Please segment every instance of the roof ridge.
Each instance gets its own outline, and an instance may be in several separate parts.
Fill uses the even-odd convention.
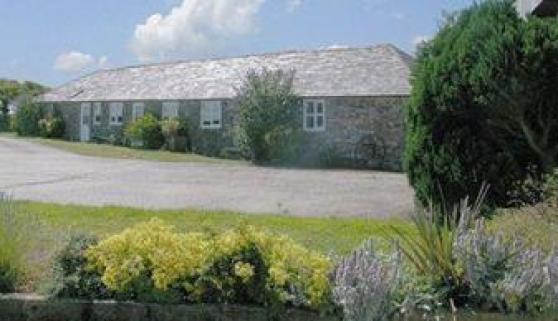
[[[401,59],[401,61],[405,64],[410,68],[414,62],[415,61],[415,57],[394,45],[390,44],[387,44],[387,48],[388,47],[395,52],[397,56]]]
[[[85,75],[79,78],[87,77],[97,72],[117,71],[121,70],[150,67],[181,64],[186,63],[197,63],[247,58],[254,57],[262,57],[277,56],[289,54],[303,54],[307,53],[351,51],[376,49],[384,47],[394,48],[397,53],[401,52],[408,55],[391,43],[381,43],[375,45],[360,47],[321,48],[299,50],[295,49],[272,52],[266,52],[254,54],[248,54],[236,56],[193,59],[181,59],[172,61],[148,63],[118,67],[107,69],[100,69],[92,73]]]

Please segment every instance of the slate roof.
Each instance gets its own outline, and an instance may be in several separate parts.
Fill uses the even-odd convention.
[[[234,97],[236,92],[248,70],[265,67],[272,69],[295,70],[295,92],[304,97],[361,96],[404,96],[410,93],[410,68],[414,58],[388,43],[367,48],[334,49],[299,52],[288,52],[229,58],[154,64],[99,71],[56,88],[40,97],[38,101],[51,102],[74,101],[101,101],[222,99]]]
[[[543,17],[554,16],[558,14],[558,0],[516,0],[515,4],[519,12],[522,17],[526,17],[531,14]]]

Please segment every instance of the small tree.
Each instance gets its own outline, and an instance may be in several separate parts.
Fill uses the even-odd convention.
[[[13,126],[18,135],[23,136],[37,136],[40,134],[39,123],[43,115],[41,110],[39,106],[30,99],[26,99],[18,109],[17,113],[15,117]]]
[[[558,81],[558,20],[533,17],[526,21],[519,18],[512,0],[488,0],[463,11],[450,18],[435,38],[419,51],[412,79],[413,87],[406,119],[407,134],[405,165],[410,181],[420,201],[425,205],[431,202],[440,206],[450,206],[478,190],[484,181],[491,186],[486,202],[492,206],[506,206],[510,204],[510,195],[517,195],[516,187],[528,177],[539,177],[556,165],[558,150],[558,91],[555,86]]]
[[[243,143],[253,161],[258,162],[266,162],[278,157],[284,162],[287,154],[292,155],[293,144],[298,142],[290,138],[298,136],[299,127],[297,122],[298,108],[300,101],[299,97],[295,94],[293,89],[294,71],[287,72],[280,70],[275,71],[264,69],[260,72],[253,70],[248,72],[242,86],[239,90],[237,98],[240,109],[240,126],[244,137]],[[283,142],[288,142],[290,146],[284,146]],[[282,153],[285,148],[291,152]]]

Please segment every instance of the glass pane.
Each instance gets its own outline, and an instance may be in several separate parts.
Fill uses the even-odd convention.
[[[324,110],[323,108],[323,104],[322,103],[318,103],[317,106],[317,113],[323,114]]]
[[[313,102],[309,102],[307,103],[306,112],[309,114],[313,114],[314,112],[314,104]]]
[[[310,116],[307,116],[306,119],[306,127],[310,129],[313,128],[314,128],[314,117]]]
[[[322,116],[318,116],[316,120],[316,127],[321,128],[325,127],[324,126],[324,117]]]

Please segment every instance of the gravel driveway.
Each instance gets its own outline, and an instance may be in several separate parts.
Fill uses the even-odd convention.
[[[273,213],[303,216],[336,216],[340,217],[359,216],[384,218],[408,213],[412,207],[412,193],[403,174],[366,171],[281,169],[236,165],[211,165],[188,163],[165,163],[131,160],[96,158],[76,155],[19,139],[0,137],[0,191],[8,192],[17,199],[89,205],[117,205],[158,209],[179,209],[188,208],[237,211],[255,213]]]

